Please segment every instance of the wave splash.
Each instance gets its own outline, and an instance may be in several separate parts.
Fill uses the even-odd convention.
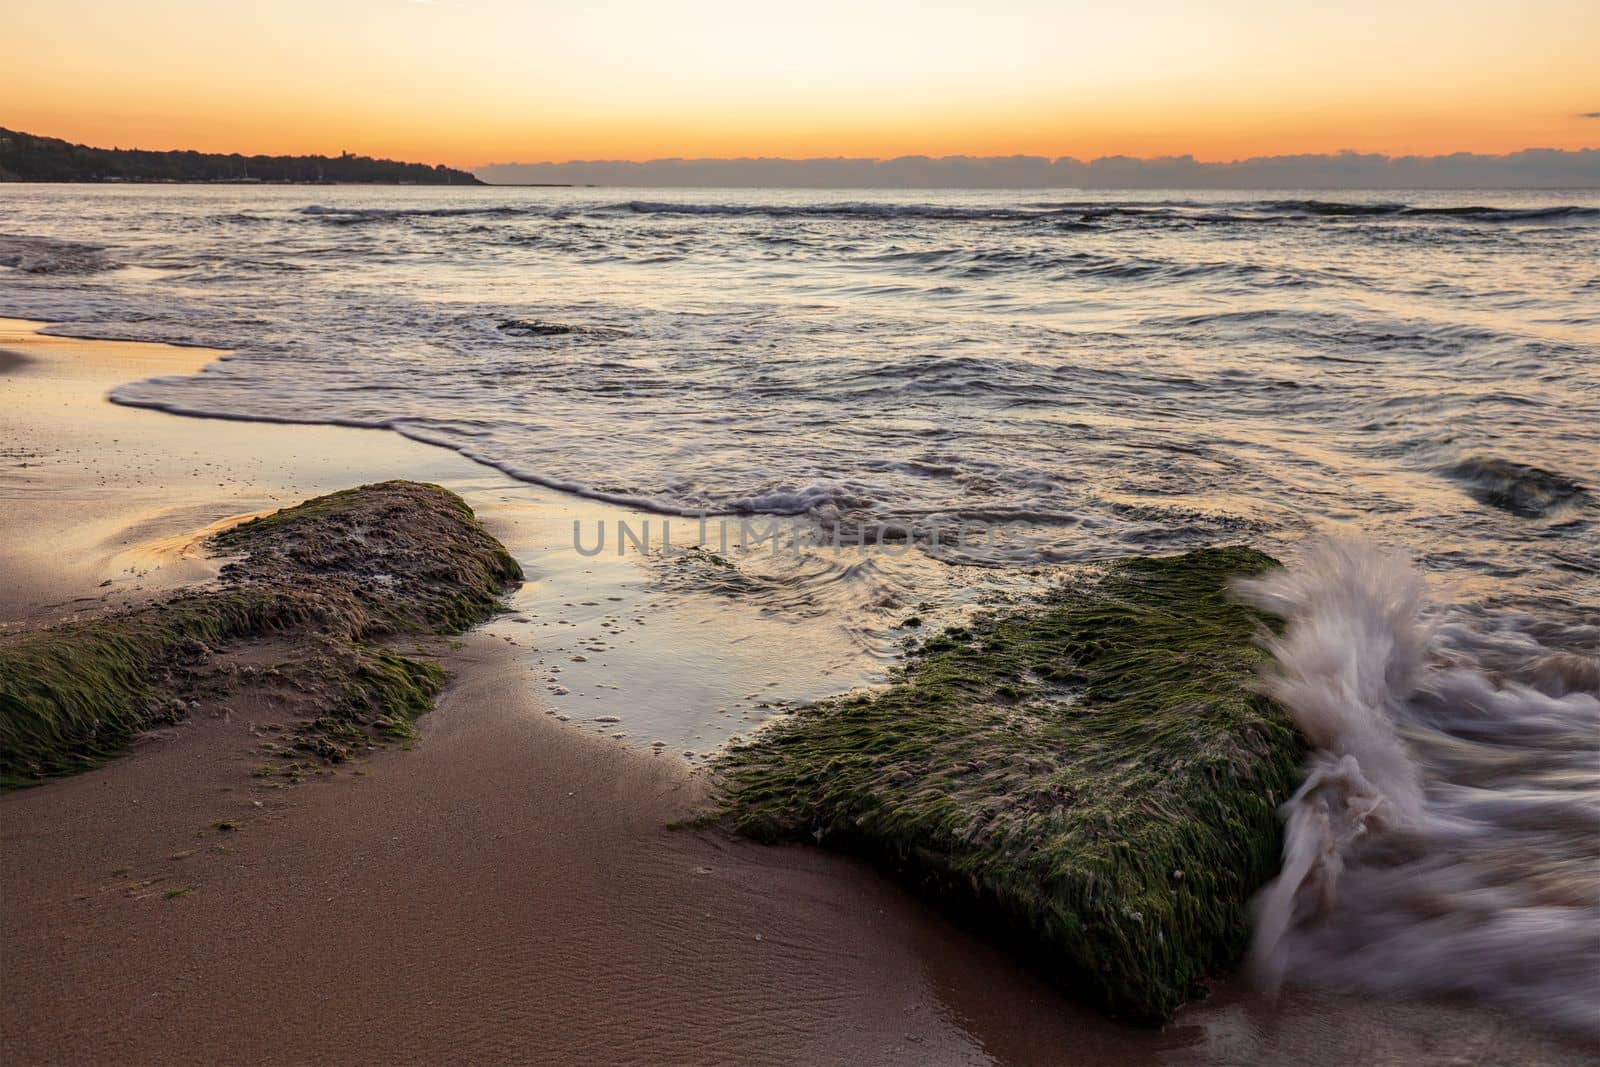
[[[1518,619],[1460,621],[1427,606],[1423,581],[1404,557],[1362,541],[1327,541],[1311,548],[1299,565],[1238,585],[1241,598],[1286,620],[1283,632],[1266,640],[1277,664],[1264,683],[1316,746],[1303,785],[1282,809],[1286,830],[1282,873],[1256,900],[1253,968],[1269,988],[1285,979],[1392,993],[1477,995],[1592,1034],[1600,1034],[1593,1005],[1600,1002],[1600,766],[1595,758],[1600,726],[1600,627],[1578,624],[1555,634]]]

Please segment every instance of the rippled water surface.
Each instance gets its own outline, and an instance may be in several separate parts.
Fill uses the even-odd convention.
[[[1419,551],[1429,564],[1554,595],[1595,582],[1594,526],[1585,496],[1600,478],[1600,198],[1593,193],[1307,194],[886,193],[523,189],[225,188],[76,188],[8,187],[0,214],[0,311],[65,321],[72,331],[233,347],[237,355],[192,379],[129,384],[116,399],[191,413],[385,426],[466,452],[522,478],[659,511],[803,513],[847,530],[926,529],[956,519],[1028,525],[1021,562],[1071,561],[1245,537],[1267,542],[1325,520],[1361,523]]]

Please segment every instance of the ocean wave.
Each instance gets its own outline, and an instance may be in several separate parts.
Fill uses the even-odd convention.
[[[9,267],[24,273],[37,275],[74,274],[90,274],[110,269],[118,264],[107,258],[104,247],[84,243],[29,236],[0,234],[0,267]]]
[[[823,217],[836,216],[892,219],[896,218],[939,219],[956,221],[1013,220],[1046,217],[1053,213],[1013,208],[986,208],[897,203],[855,202],[786,205],[776,204],[707,204],[688,202],[631,201],[621,206],[637,214],[796,217]]]
[[[1242,281],[1268,288],[1299,287],[1319,284],[1326,278],[1321,272],[1303,271],[1228,260],[1185,261],[1144,256],[1115,256],[1063,248],[977,248],[953,245],[946,247],[905,250],[869,255],[853,262],[863,266],[877,266],[908,273],[917,272],[972,279],[1007,273],[1064,280],[1074,278],[1105,279],[1133,283],[1175,283],[1193,280]]]
[[[1326,217],[1376,217],[1398,215],[1413,209],[1402,203],[1352,203],[1312,200],[1279,200],[1250,205],[1257,209]]]
[[[1399,203],[1350,203],[1310,200],[1270,201],[1259,206],[1268,210],[1331,218],[1353,217],[1364,218],[1398,217],[1409,218],[1445,218],[1497,222],[1532,222],[1562,220],[1600,221],[1600,208],[1571,205],[1513,208],[1476,205],[1422,206]]]
[[[1316,544],[1294,566],[1239,585],[1243,598],[1287,621],[1282,633],[1265,638],[1276,664],[1264,684],[1316,747],[1302,785],[1282,809],[1286,825],[1282,871],[1257,899],[1253,968],[1271,986],[1283,980],[1413,994],[1476,994],[1600,1036],[1600,875],[1592,849],[1600,823],[1600,776],[1593,763],[1593,740],[1600,728],[1600,663],[1593,648],[1554,650],[1526,629],[1516,639],[1471,636],[1472,626],[1458,623],[1451,634],[1427,615],[1425,583],[1403,556],[1349,539]],[[1474,654],[1488,645],[1499,649],[1500,662],[1483,663]]]
[[[1307,219],[1380,218],[1445,219],[1503,223],[1571,221],[1600,222],[1600,208],[1573,205],[1515,208],[1470,205],[1452,206],[1426,206],[1397,203],[1347,203],[1312,200],[1275,200],[1231,203],[1221,212],[1216,204],[1179,201],[1150,203],[1077,201],[1038,202],[1018,207],[955,206],[913,203],[841,202],[802,204],[752,204],[657,201],[631,201],[618,206],[639,214],[791,217],[849,217],[891,219],[905,218],[962,221],[1017,221],[1050,220],[1080,224],[1111,220],[1153,223],[1247,225]]]
[[[627,336],[627,331],[615,327],[579,325],[534,319],[508,319],[498,323],[496,328],[503,333],[520,337],[575,336],[603,339],[613,339]]]
[[[313,204],[300,209],[300,214],[336,221],[362,221],[413,218],[439,218],[491,216],[510,217],[525,215],[545,215],[551,213],[546,209],[530,209],[501,205],[456,207],[404,208],[356,208]]]
[[[602,203],[564,203],[385,208],[308,205],[299,214],[338,224],[429,218],[499,218],[633,215],[898,220],[1021,223],[1046,221],[1063,232],[1106,224],[1251,226],[1326,220],[1434,219],[1489,223],[1588,223],[1600,221],[1600,208],[1571,205],[1520,208],[1473,205],[1428,206],[1393,202],[1367,203],[1308,200],[1239,201],[1222,204],[1193,201],[1038,201],[1015,205],[951,205],[921,202],[829,201],[802,203],[758,203],[632,200]]]
[[[1600,208],[1573,206],[1515,209],[1479,206],[1460,207],[1408,207],[1402,214],[1414,217],[1433,217],[1460,218],[1496,222],[1540,222],[1562,220],[1571,220],[1587,222],[1600,222]]]

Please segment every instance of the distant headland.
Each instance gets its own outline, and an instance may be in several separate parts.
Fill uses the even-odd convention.
[[[197,183],[478,185],[485,184],[469,172],[438,165],[402,162],[344,153],[336,157],[316,155],[278,156],[207,153],[182,150],[104,149],[0,128],[0,181],[75,182],[146,182]]]

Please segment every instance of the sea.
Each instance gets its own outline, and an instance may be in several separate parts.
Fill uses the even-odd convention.
[[[114,402],[214,418],[377,427],[459,452],[521,482],[660,518],[769,520],[804,533],[805,551],[751,561],[741,592],[769,615],[828,619],[886,670],[908,620],[1019,599],[1080,569],[1125,556],[1249,542],[1287,561],[1286,570],[1238,591],[1286,619],[1266,686],[1316,742],[1304,789],[1286,805],[1285,871],[1258,901],[1256,974],[1397,993],[1471,994],[1600,1036],[1600,192],[908,191],[0,185],[0,315],[52,321],[52,333],[212,346],[230,354],[195,376],[126,383]]]

